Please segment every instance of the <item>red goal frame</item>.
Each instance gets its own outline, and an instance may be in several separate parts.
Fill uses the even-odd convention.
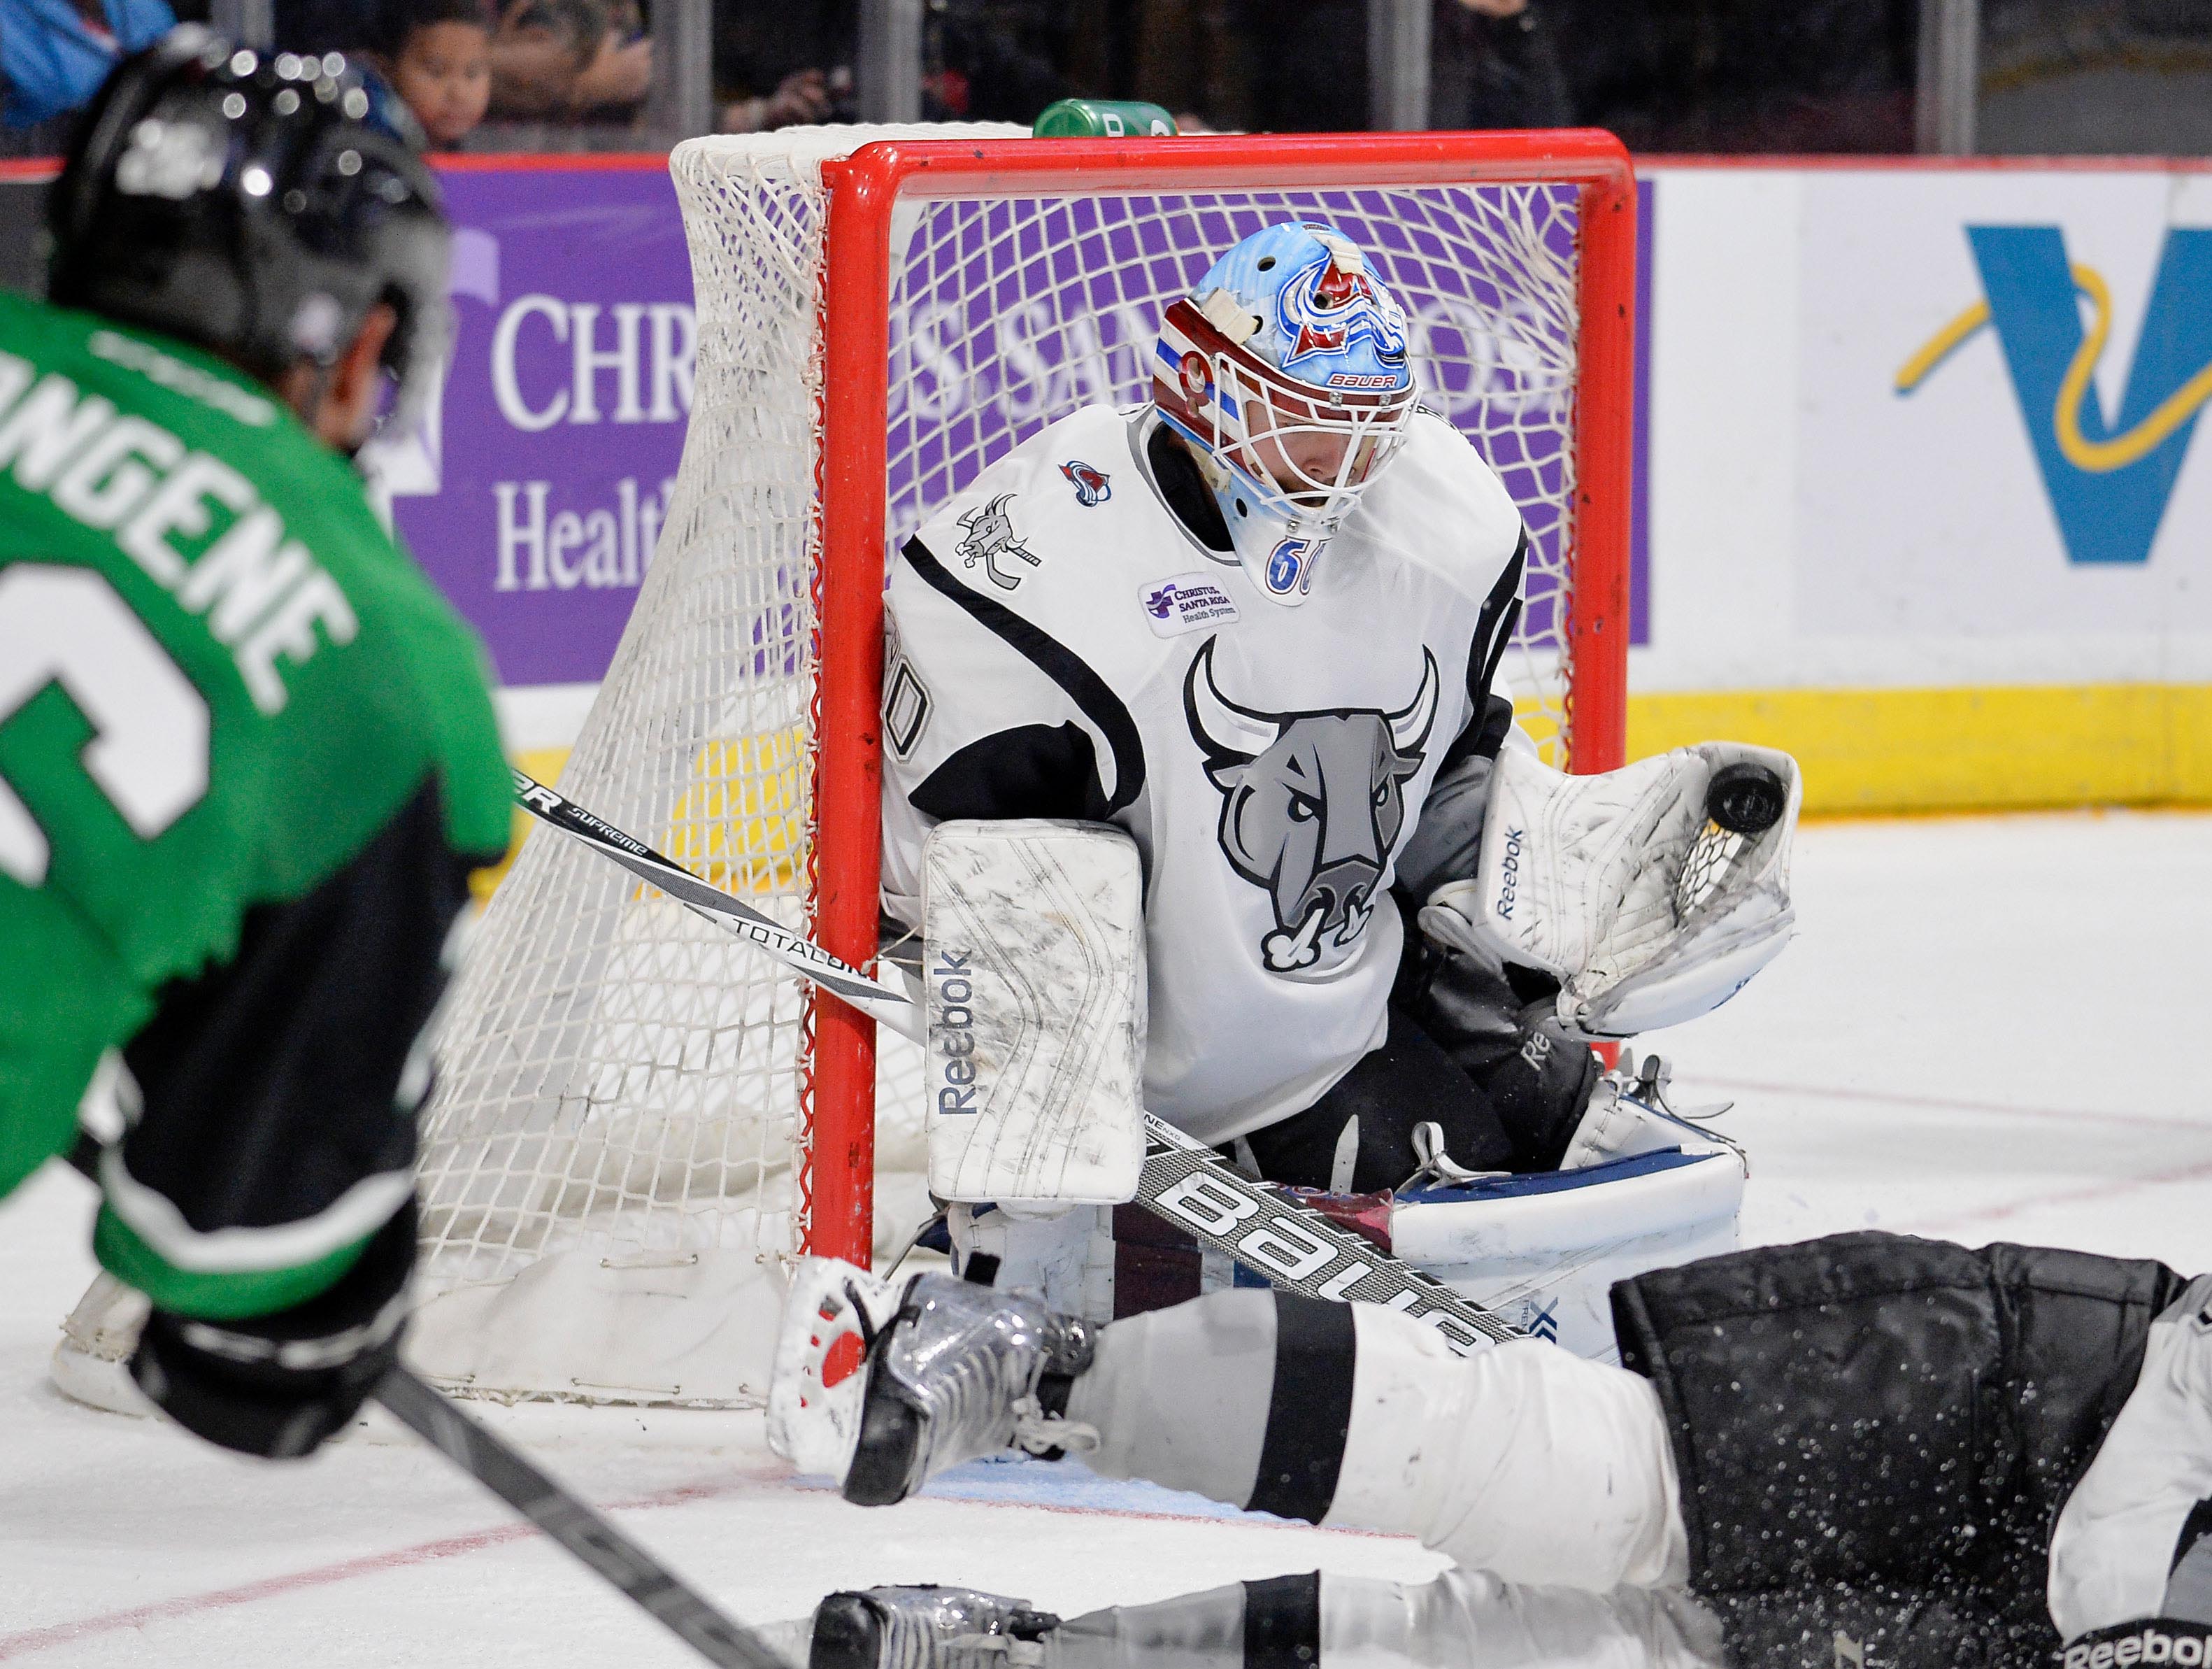
[[[1578,303],[1574,580],[1567,617],[1569,761],[1577,772],[1607,771],[1625,762],[1637,201],[1632,163],[1619,140],[1601,131],[872,143],[821,169],[828,198],[821,349],[818,561],[814,570],[819,643],[815,735],[813,928],[824,948],[858,965],[873,962],[878,946],[881,768],[879,746],[892,210],[902,199],[1376,186],[1554,183],[1578,187]],[[843,1003],[810,993],[811,1086],[803,1081],[793,1166],[804,1251],[868,1264],[872,1245],[875,1023]]]

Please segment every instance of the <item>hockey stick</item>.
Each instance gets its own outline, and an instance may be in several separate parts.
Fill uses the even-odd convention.
[[[1462,1354],[1524,1336],[1519,1330],[1290,1194],[1251,1182],[1209,1147],[1148,1112],[1144,1121],[1148,1142],[1136,1203],[1214,1249],[1229,1253],[1280,1288],[1331,1300],[1363,1300],[1399,1309],[1434,1326]],[[519,802],[529,812],[612,860],[884,1025],[918,1043],[925,1041],[923,1010],[904,990],[889,979],[871,976],[780,925],[518,770],[514,771]]]
[[[502,1439],[462,1411],[428,1383],[396,1362],[369,1394],[381,1406],[714,1665],[732,1669],[789,1669],[787,1662],[751,1630],[733,1621],[668,1570],[653,1555]],[[101,1144],[84,1132],[67,1155],[68,1163],[97,1184]]]

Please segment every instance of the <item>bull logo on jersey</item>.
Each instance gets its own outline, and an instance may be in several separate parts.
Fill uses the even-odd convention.
[[[957,520],[964,534],[954,551],[970,569],[981,561],[993,583],[1011,592],[1027,576],[1018,571],[1008,572],[1000,567],[1000,558],[1018,559],[1033,568],[1040,565],[1039,558],[1022,545],[1006,509],[1014,495],[1010,493],[995,496],[985,504],[963,513]]]
[[[1407,333],[1402,311],[1370,278],[1357,251],[1347,247],[1332,250],[1284,283],[1279,293],[1282,336],[1290,344],[1281,362],[1285,369],[1317,353],[1340,353],[1363,337],[1370,341],[1380,361],[1388,366],[1403,365],[1407,352]]]
[[[1196,655],[1183,683],[1184,704],[1191,734],[1205,753],[1207,776],[1224,797],[1217,838],[1237,875],[1270,893],[1276,923],[1260,945],[1266,967],[1279,973],[1312,967],[1328,949],[1347,950],[1363,933],[1373,911],[1373,898],[1406,821],[1404,785],[1423,766],[1425,745],[1437,712],[1440,682],[1437,662],[1425,649],[1423,679],[1411,704],[1395,711],[1351,709],[1270,714],[1242,707],[1221,694],[1214,677],[1212,638]]]
[[[1094,507],[1111,497],[1110,480],[1108,474],[1081,460],[1076,460],[1062,463],[1060,466],[1060,472],[1074,487],[1079,503],[1086,508]]]

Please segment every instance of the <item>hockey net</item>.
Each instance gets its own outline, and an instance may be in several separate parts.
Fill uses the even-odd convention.
[[[1237,239],[1287,216],[1328,219],[1358,244],[1407,309],[1427,402],[1459,426],[1504,478],[1533,536],[1526,606],[1507,672],[1527,725],[1556,759],[1590,770],[1620,762],[1632,207],[1625,157],[1601,135],[1369,136],[1328,140],[1026,141],[1011,129],[809,130],[688,143],[672,159],[693,258],[700,344],[692,417],[673,505],[639,600],[559,786],[587,808],[855,961],[873,954],[876,873],[873,743],[885,555],[989,463],[1049,421],[1082,405],[1146,399],[1159,313]],[[570,841],[538,831],[494,898],[455,991],[422,1156],[424,1294],[412,1351],[422,1370],[453,1389],[496,1397],[727,1406],[760,1398],[787,1257],[902,1244],[924,1216],[919,1062],[908,1044],[887,1034],[871,1060],[866,1028],[765,959]],[[841,162],[872,138],[898,143]]]

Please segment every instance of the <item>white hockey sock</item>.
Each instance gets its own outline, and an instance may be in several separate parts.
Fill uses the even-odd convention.
[[[1239,1583],[1147,1605],[1112,1607],[1068,1620],[1045,1639],[1046,1669],[1243,1669],[1247,1663],[1302,1662],[1326,1669],[1358,1666],[1480,1663],[1486,1669],[1540,1669],[1543,1665],[1637,1666],[1638,1669],[1717,1669],[1724,1660],[1719,1622],[1687,1594],[1625,1588],[1607,1594],[1512,1586],[1479,1574],[1453,1569],[1423,1585],[1322,1573]]]
[[[1103,1331],[1093,1367],[1075,1382],[1066,1413],[1100,1432],[1093,1469],[1291,1516],[1414,1536],[1467,1567],[1517,1581],[1602,1592],[1620,1585],[1679,1585],[1686,1576],[1686,1548],[1670,1449],[1656,1396],[1644,1379],[1532,1340],[1507,1344],[1468,1359],[1455,1356],[1432,1329],[1375,1305],[1338,1306],[1249,1288],[1226,1291],[1114,1324]]]
[[[1534,1340],[1510,1343],[1468,1359],[1453,1355],[1433,1329],[1375,1305],[1353,1305],[1357,1347],[1352,1422],[1328,1523],[1413,1534],[1464,1567],[1518,1582],[1604,1592],[1620,1585],[1676,1586],[1686,1580],[1687,1554],[1671,1453],[1656,1393],[1640,1375],[1585,1361],[1553,1345]]]
[[[1099,1448],[1084,1458],[1091,1469],[1108,1477],[1141,1478],[1241,1507],[1251,1499],[1267,1428],[1275,1369],[1276,1304],[1272,1290],[1239,1288],[1113,1322],[1100,1335],[1092,1365],[1073,1385],[1066,1410],[1068,1420],[1094,1426],[1101,1434]]]

